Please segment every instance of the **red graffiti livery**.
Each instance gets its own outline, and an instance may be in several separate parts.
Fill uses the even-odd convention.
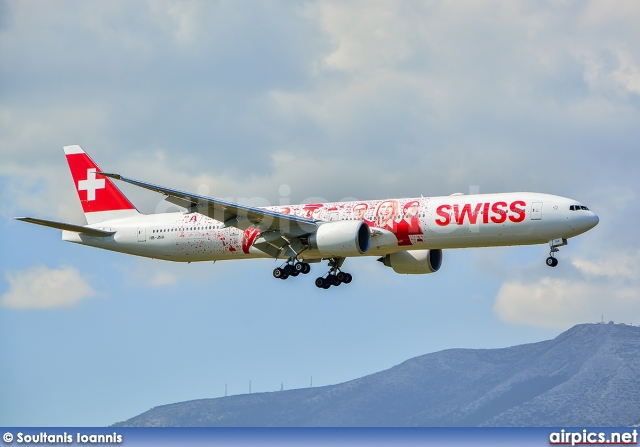
[[[519,199],[508,204],[502,201],[460,205],[461,204],[444,204],[437,207],[436,214],[440,217],[435,220],[436,224],[444,227],[452,224],[463,225],[465,221],[471,224],[476,224],[480,222],[485,225],[490,223],[499,224],[505,223],[508,220],[515,223],[521,222],[525,220],[526,213],[525,208],[527,203]]]

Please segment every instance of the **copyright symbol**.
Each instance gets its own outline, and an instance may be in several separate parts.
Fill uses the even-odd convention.
[[[11,433],[7,432],[3,435],[3,441],[6,443],[11,443],[13,440],[13,436]]]

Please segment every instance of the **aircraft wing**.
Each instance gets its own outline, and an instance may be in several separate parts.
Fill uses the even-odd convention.
[[[248,206],[164,187],[124,177],[118,174],[101,172],[97,174],[129,183],[167,196],[167,201],[222,222],[226,226],[234,227],[244,230],[250,227],[255,227],[263,232],[273,232],[279,235],[296,237],[313,233],[317,230],[319,222],[312,219],[275,212],[261,208]]]
[[[58,222],[26,217],[18,217],[14,219],[44,226],[55,228],[61,230],[65,230],[90,235],[88,236],[103,237],[107,237],[116,233],[112,231],[106,231],[78,225]]]

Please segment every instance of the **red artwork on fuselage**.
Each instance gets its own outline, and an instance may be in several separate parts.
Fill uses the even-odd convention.
[[[398,240],[398,245],[403,246],[414,244],[413,243],[409,235],[422,235],[423,233],[420,227],[419,210],[420,203],[417,201],[410,201],[405,204],[403,210],[403,218],[398,222],[397,227],[396,236]]]
[[[370,227],[383,229],[389,231],[395,235],[398,241],[398,245],[404,246],[413,245],[414,243],[423,241],[422,236],[424,233],[421,227],[420,216],[426,214],[424,209],[420,210],[425,204],[418,200],[408,200],[404,204],[397,200],[392,199],[376,202],[364,202],[356,203],[351,209],[351,214],[356,220],[360,220],[364,222]],[[368,214],[371,209],[375,209],[375,214],[368,219]]]

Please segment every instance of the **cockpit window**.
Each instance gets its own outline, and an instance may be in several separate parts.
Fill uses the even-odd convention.
[[[580,205],[571,205],[570,208],[571,211],[580,210],[589,210],[586,206]]]
[[[590,210],[585,206],[581,206],[581,209],[584,210]]]

